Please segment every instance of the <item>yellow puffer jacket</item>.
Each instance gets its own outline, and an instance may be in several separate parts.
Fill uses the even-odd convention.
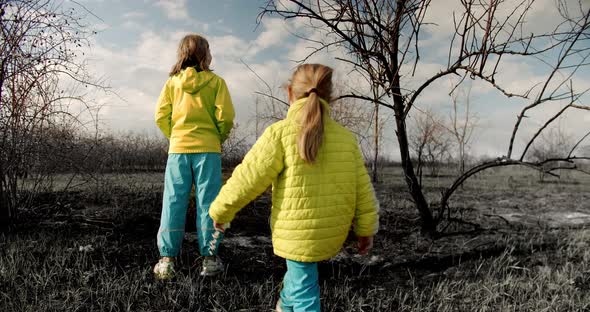
[[[293,103],[288,112],[287,118],[268,127],[233,173],[210,208],[209,213],[212,219],[220,223],[230,222],[239,210],[262,193],[272,184],[272,201],[271,224],[274,253],[286,259],[303,262],[315,262],[331,258],[339,252],[352,225],[357,236],[373,236],[378,230],[378,204],[364,162],[354,135],[329,117],[324,115],[324,137],[315,164],[306,164],[297,152],[298,114],[308,98],[304,98]],[[329,111],[328,104],[321,100],[325,112]]]
[[[162,90],[155,111],[155,119],[156,123],[165,136],[170,139],[169,153],[187,153],[220,152],[223,141],[227,138],[233,125],[234,111],[230,95],[224,80],[210,71],[203,71],[197,72],[193,67],[188,67],[176,75],[169,78]]]

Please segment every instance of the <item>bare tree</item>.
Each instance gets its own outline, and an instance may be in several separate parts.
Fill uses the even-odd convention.
[[[416,164],[416,171],[420,185],[422,185],[423,170],[424,166],[429,167],[431,176],[436,176],[442,163],[450,157],[451,141],[448,130],[444,123],[443,118],[432,110],[428,109],[417,113],[419,114],[413,120],[409,135],[409,146],[414,155]]]
[[[329,48],[342,48],[349,56],[340,59],[364,74],[380,92],[388,97],[378,103],[394,111],[396,124],[395,133],[398,141],[402,165],[408,190],[422,219],[422,228],[425,233],[432,234],[446,230],[446,226],[438,227],[443,219],[452,220],[448,214],[449,198],[468,178],[480,171],[499,166],[524,165],[540,169],[541,162],[526,162],[525,158],[530,146],[545,128],[566,110],[574,108],[590,109],[577,101],[586,91],[576,90],[570,82],[578,70],[588,64],[587,60],[590,54],[588,30],[590,13],[581,0],[576,4],[563,0],[558,1],[558,11],[563,19],[552,32],[532,34],[526,30],[526,18],[535,0],[512,1],[492,0],[488,1],[462,0],[452,18],[455,28],[449,44],[447,64],[437,73],[419,82],[416,88],[403,82],[413,74],[420,63],[420,35],[431,0],[290,0],[268,1],[260,16],[275,14],[287,19],[299,19],[307,21],[312,31],[323,33],[320,41],[314,41],[317,48],[311,55]],[[463,173],[443,192],[438,205],[429,203],[419,183],[410,154],[406,121],[408,115],[421,95],[436,81],[450,75],[458,75],[463,79],[478,79],[488,83],[506,96],[522,98],[530,102],[519,114],[509,141],[507,154],[495,161],[478,164]],[[499,67],[508,56],[525,60],[537,58],[548,65],[544,82],[522,94],[510,92],[497,78]],[[565,102],[562,110],[544,122],[536,134],[528,140],[519,157],[513,159],[514,140],[524,118],[529,111],[556,102]],[[372,101],[374,97],[352,92],[349,96]],[[579,158],[571,154],[564,161],[572,161]]]
[[[67,108],[73,105],[89,108],[88,103],[83,99],[88,85],[98,86],[89,76],[81,59],[81,47],[89,44],[88,37],[93,34],[82,21],[83,17],[78,11],[84,11],[83,7],[67,7],[62,3],[50,1],[16,0],[0,0],[0,203],[0,218],[4,221],[11,221],[16,216],[16,209],[22,199],[19,194],[24,185],[19,183],[19,178],[27,175],[34,164],[42,160],[39,147],[43,146],[46,132],[59,123],[81,124],[76,115],[69,113]]]
[[[476,114],[471,109],[471,101],[470,97],[471,91],[471,84],[465,90],[464,95],[461,88],[456,88],[455,91],[451,95],[452,103],[453,103],[449,118],[450,120],[450,125],[449,129],[456,145],[457,149],[457,159],[459,167],[459,174],[461,175],[465,173],[466,153],[470,146],[473,135],[475,130],[478,126],[479,120]]]
[[[553,171],[570,168],[570,166],[560,160],[568,157],[569,148],[574,144],[573,137],[558,125],[542,133],[537,141],[532,146],[528,159],[535,162],[543,162],[542,166],[542,170],[539,170],[539,181],[543,182],[548,174],[551,175]]]

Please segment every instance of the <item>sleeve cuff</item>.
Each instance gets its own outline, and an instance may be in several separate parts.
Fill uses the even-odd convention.
[[[379,225],[378,224],[371,228],[366,227],[364,228],[358,228],[358,230],[356,226],[354,229],[354,232],[357,237],[367,237],[376,235],[378,231],[379,227]]]
[[[232,221],[233,217],[231,216],[225,217],[218,213],[214,207],[212,206],[211,206],[209,211],[209,215],[213,221],[217,222],[218,223],[228,223]]]

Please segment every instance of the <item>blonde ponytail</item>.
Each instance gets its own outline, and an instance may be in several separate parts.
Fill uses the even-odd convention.
[[[324,129],[323,120],[323,109],[316,92],[311,92],[308,97],[307,102],[304,106],[302,112],[301,128],[298,139],[299,156],[305,161],[309,163],[313,163],[317,156],[320,147],[322,143]]]
[[[332,68],[319,64],[304,64],[299,66],[293,75],[291,82],[291,91],[296,99],[307,97],[307,100],[302,109],[301,114],[301,128],[298,137],[298,153],[303,160],[308,163],[312,163],[316,160],[318,153],[323,141],[324,131],[324,125],[323,120],[324,110],[320,100],[330,101],[332,89]]]

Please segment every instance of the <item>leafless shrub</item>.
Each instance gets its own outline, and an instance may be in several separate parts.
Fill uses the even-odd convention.
[[[408,137],[411,151],[414,154],[416,166],[416,172],[418,176],[419,182],[422,186],[423,167],[426,166],[430,169],[430,175],[435,176],[438,174],[440,167],[446,160],[450,158],[451,146],[451,140],[449,131],[445,125],[442,116],[429,109],[418,113],[416,117],[412,119],[412,126]]]
[[[226,168],[232,168],[238,165],[242,160],[245,155],[248,151],[250,147],[247,140],[248,136],[247,133],[244,132],[239,124],[235,124],[227,140],[223,143],[221,156],[222,158],[222,165]]]
[[[530,161],[537,162],[542,162],[542,170],[539,170],[539,181],[542,182],[545,180],[546,176],[551,174],[555,171],[562,169],[567,169],[571,167],[568,162],[562,160],[568,158],[568,147],[571,147],[574,143],[574,138],[560,127],[554,127],[542,133],[537,141],[532,146],[528,158]],[[552,160],[550,161],[543,161],[545,160]]]
[[[92,108],[84,98],[87,86],[103,87],[90,77],[81,58],[82,53],[80,48],[89,44],[88,39],[92,34],[89,28],[82,23],[82,7],[78,6],[69,7],[52,1],[13,0],[0,2],[0,183],[0,216],[3,222],[15,218],[17,206],[26,205],[27,197],[19,195],[25,187],[22,177],[28,177],[36,182],[27,186],[33,193],[43,179],[44,170],[36,170],[36,176],[31,176],[31,169],[43,163],[45,158],[51,156],[52,152],[46,149],[52,145],[45,141],[47,135],[55,134],[60,123],[74,124],[84,126],[78,115],[71,114],[68,109],[74,105],[88,110]]]

